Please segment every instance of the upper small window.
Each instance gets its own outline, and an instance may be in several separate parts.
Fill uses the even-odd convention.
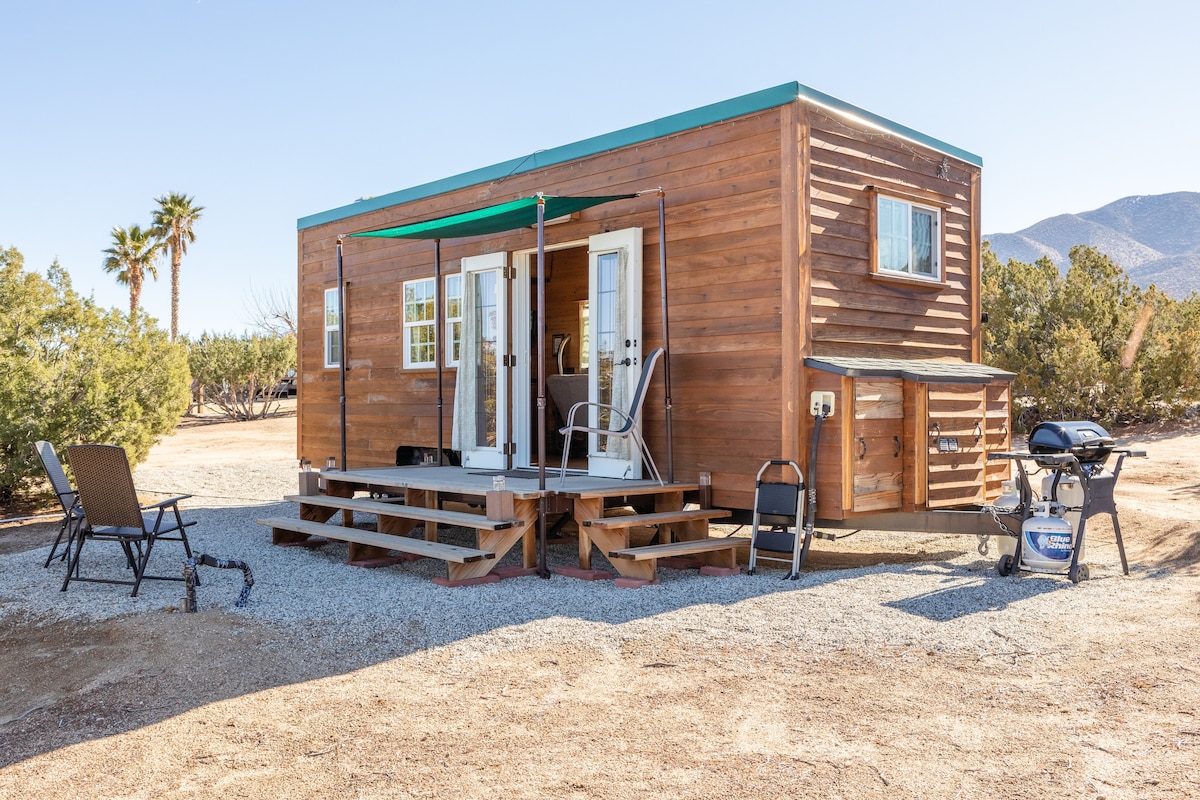
[[[326,368],[335,368],[339,366],[341,354],[340,341],[340,319],[337,288],[331,288],[324,291],[324,364]]]
[[[403,287],[403,328],[404,368],[435,367],[435,282],[433,278],[404,282]]]
[[[941,255],[942,247],[939,209],[903,200],[878,195],[876,211],[876,256],[875,271],[879,274],[892,274],[937,281],[941,280]]]

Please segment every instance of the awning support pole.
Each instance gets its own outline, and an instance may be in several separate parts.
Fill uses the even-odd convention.
[[[662,328],[662,339],[664,366],[665,415],[667,458],[667,483],[674,483],[673,459],[672,406],[670,344],[668,310],[668,301],[665,216],[665,194],[661,188],[658,193],[659,247],[660,273],[660,293]]]
[[[441,273],[440,239],[435,239],[435,290],[434,294],[435,310],[435,327],[434,336],[437,391],[437,462],[439,466],[444,465],[443,438],[444,434],[443,407],[443,364],[444,358],[442,346],[443,328],[442,278]]]
[[[336,274],[338,293],[339,368],[340,392],[339,400],[340,410],[340,467],[344,472],[347,468],[347,439],[346,364],[345,316],[343,258],[343,237],[339,235],[336,241]]]
[[[550,577],[547,554],[547,533],[546,520],[547,508],[546,485],[546,386],[545,363],[545,242],[544,238],[545,200],[539,193],[537,207],[537,363],[538,388],[537,403],[538,447],[539,502],[538,517],[538,576],[545,579]]]

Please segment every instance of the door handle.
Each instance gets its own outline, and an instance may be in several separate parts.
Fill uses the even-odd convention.
[[[864,460],[867,453],[867,445],[864,437],[860,436],[859,439],[858,438],[861,449],[859,456],[859,460]]]
[[[893,457],[899,457],[901,453],[902,449],[902,445],[900,440],[898,436],[893,436],[895,447]]]
[[[630,357],[626,357],[623,361],[617,362],[620,364],[626,366],[631,366],[633,362]]]

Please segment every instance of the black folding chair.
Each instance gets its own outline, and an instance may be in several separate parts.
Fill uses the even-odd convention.
[[[61,543],[66,545],[59,558],[67,560],[71,551],[71,543],[76,529],[82,521],[83,515],[78,502],[78,494],[70,483],[53,446],[48,441],[37,441],[35,445],[35,449],[64,513],[58,533],[43,567],[48,568]]]
[[[126,454],[123,448],[109,445],[76,445],[67,448],[68,460],[74,473],[83,522],[77,529],[74,548],[62,587],[65,592],[71,580],[132,585],[131,596],[137,596],[141,582],[146,579],[184,581],[182,574],[171,576],[146,575],[146,568],[155,544],[158,540],[181,541],[188,559],[193,554],[185,530],[196,522],[182,520],[177,504],[191,495],[177,496],[145,507],[139,503]],[[133,580],[81,576],[80,571],[81,554],[87,541],[111,541],[119,543],[125,552],[127,562],[136,571]],[[145,513],[157,512],[152,526],[147,526]]]

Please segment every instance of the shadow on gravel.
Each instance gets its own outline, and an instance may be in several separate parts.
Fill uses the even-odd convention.
[[[954,585],[921,593],[904,599],[886,602],[882,605],[936,622],[944,622],[969,616],[982,612],[1001,611],[1013,604],[1043,594],[1059,590],[1063,587],[1055,584],[1066,581],[1065,577],[1056,580],[1051,578],[1021,578],[1016,595],[1010,592],[1002,594],[997,591],[996,580],[1003,580],[998,575],[985,578],[963,578],[955,576]]]

